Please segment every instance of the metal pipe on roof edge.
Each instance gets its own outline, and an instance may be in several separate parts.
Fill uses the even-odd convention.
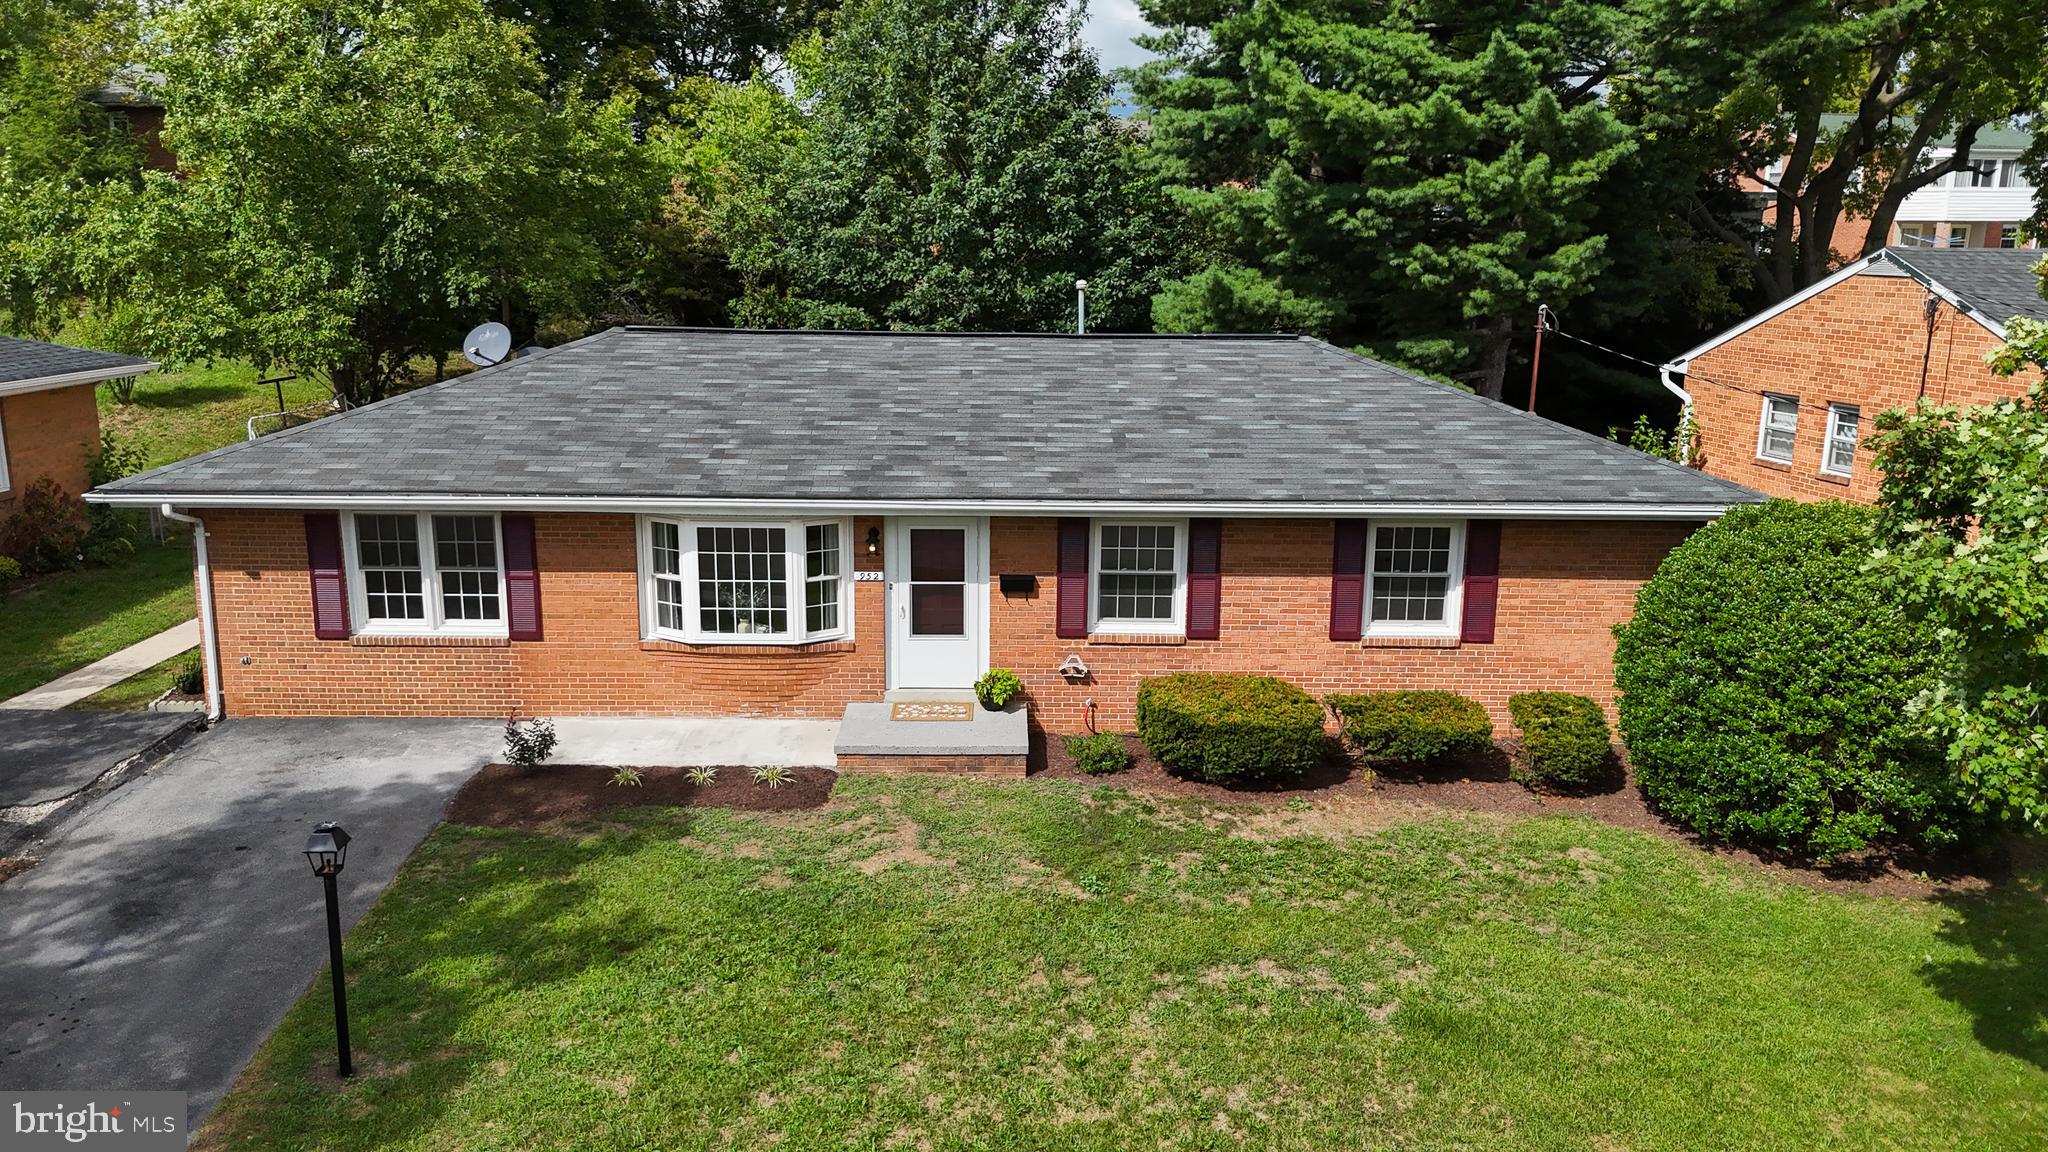
[[[202,656],[207,678],[207,723],[214,723],[224,715],[224,694],[221,682],[217,632],[206,526],[200,517],[179,512],[167,501],[161,505],[161,512],[166,518],[192,525],[194,529],[196,573],[199,590],[199,602],[202,630]]]

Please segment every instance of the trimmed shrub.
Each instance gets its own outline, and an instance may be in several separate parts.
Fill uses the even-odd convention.
[[[76,567],[83,557],[81,553],[93,527],[82,501],[63,491],[50,477],[42,477],[29,485],[20,495],[14,513],[0,528],[0,553],[13,557],[27,573],[40,574]]]
[[[21,564],[11,556],[0,555],[0,588],[22,578],[23,572]]]
[[[1270,676],[1182,673],[1142,681],[1137,694],[1137,728],[1147,750],[1171,771],[1199,780],[1222,783],[1296,777],[1317,766],[1324,752],[1323,711],[1310,695],[1297,686]]]
[[[1076,767],[1082,773],[1092,775],[1120,772],[1131,766],[1132,757],[1122,737],[1118,734],[1105,732],[1083,736],[1075,735],[1066,737],[1066,749],[1074,759]]]
[[[1828,859],[1890,837],[1930,846],[1954,842],[1971,826],[1954,774],[1913,715],[1916,701],[1936,686],[1943,641],[1932,627],[1909,616],[1893,596],[1870,543],[1874,510],[1841,502],[1805,504],[1777,500],[1739,509],[1698,531],[1671,553],[1638,595],[1633,619],[1616,628],[1620,724],[1636,778],[1648,799],[1671,818],[1702,833]]]
[[[1558,692],[1530,692],[1511,696],[1507,707],[1520,734],[1523,754],[1511,767],[1512,774],[1524,784],[1581,787],[1597,782],[1608,770],[1613,741],[1605,715],[1598,704],[1587,696]]]
[[[1369,764],[1417,764],[1453,757],[1477,755],[1492,749],[1493,723],[1480,704],[1448,691],[1396,691],[1331,695],[1326,701],[1341,722],[1342,739]]]

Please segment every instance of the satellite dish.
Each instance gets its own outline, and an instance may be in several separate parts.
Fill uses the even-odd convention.
[[[462,349],[465,356],[471,363],[480,368],[492,366],[503,361],[511,350],[512,338],[510,331],[504,324],[488,322],[475,327],[464,339]]]

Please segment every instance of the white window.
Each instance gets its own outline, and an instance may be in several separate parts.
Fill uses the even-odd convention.
[[[2005,249],[2013,249],[2019,247],[2019,226],[2008,224],[2002,226],[1998,246]]]
[[[1934,247],[1937,242],[1935,225],[1923,223],[1904,223],[1899,225],[1899,242],[1902,246],[1925,247]]]
[[[1836,475],[1847,476],[1852,472],[1859,432],[1860,412],[1856,406],[1835,404],[1830,406],[1823,466],[1823,471]]]
[[[1970,228],[1966,225],[1952,225],[1948,230],[1947,248],[1970,248]]]
[[[1793,458],[1799,406],[1795,398],[1766,394],[1763,399],[1762,414],[1757,453],[1760,458],[1789,464]]]
[[[1978,159],[1969,161],[1954,173],[1952,183],[1954,187],[1989,187],[1995,185],[1998,169],[1998,161]]]
[[[1455,522],[1414,523],[1373,521],[1369,525],[1366,601],[1368,609],[1365,634],[1385,636],[1456,635],[1461,621],[1463,525]]]
[[[1180,634],[1183,629],[1185,594],[1185,521],[1163,522],[1096,522],[1094,535],[1090,631],[1117,633]]]
[[[347,519],[348,533],[344,542],[356,631],[367,634],[440,634],[505,635],[502,550],[497,516],[488,514],[390,512],[352,514]]]
[[[800,643],[851,636],[849,531],[842,521],[799,522],[689,522],[648,517],[642,521],[643,612],[647,636],[697,643]]]
[[[2029,188],[2025,171],[2017,159],[2004,159],[1999,162],[1999,173],[1998,186],[2005,188]]]
[[[0,419],[0,492],[7,492],[10,488],[10,482],[8,466],[5,423],[4,419]]]

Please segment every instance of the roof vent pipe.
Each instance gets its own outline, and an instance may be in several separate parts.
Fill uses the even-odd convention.
[[[1077,279],[1075,283],[1077,294],[1077,321],[1076,334],[1086,334],[1086,293],[1089,282],[1085,279]]]

